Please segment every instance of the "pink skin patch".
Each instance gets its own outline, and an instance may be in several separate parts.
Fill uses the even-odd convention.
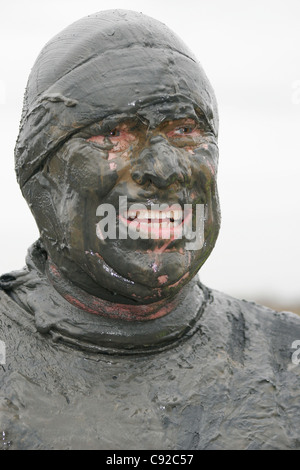
[[[111,318],[115,318],[130,321],[137,321],[152,320],[166,315],[176,306],[176,301],[170,302],[166,305],[162,305],[162,301],[157,302],[153,305],[143,305],[137,306],[133,305],[113,304],[109,305],[109,303],[98,298],[94,298],[89,306],[86,302],[83,302],[70,295],[65,294],[64,297],[67,301],[78,308],[93,314],[100,315]]]
[[[207,164],[210,169],[212,174],[215,175],[216,172],[215,169],[210,162],[207,162]]]
[[[129,149],[130,145],[138,139],[134,134],[130,132],[126,124],[120,124],[106,136],[101,135],[94,136],[86,140],[94,142],[100,145],[103,145],[106,138],[108,138],[113,147],[108,154],[108,160],[115,159],[119,153],[122,153]]]
[[[158,279],[159,283],[161,284],[165,284],[168,280],[168,275],[161,275],[163,276],[159,276]]]
[[[188,277],[190,273],[188,272],[190,271],[187,272],[175,283],[169,286],[170,287],[175,287],[179,285],[182,281]]]
[[[114,303],[107,301],[89,294],[84,291],[75,288],[77,291],[75,295],[70,293],[65,290],[59,290],[61,294],[68,302],[76,307],[92,314],[101,315],[105,317],[120,319],[128,321],[140,321],[151,320],[162,317],[174,309],[177,304],[178,300],[176,299],[166,302],[162,300],[151,304],[133,305]],[[61,286],[60,280],[61,276],[56,266],[51,263],[49,266],[49,271],[52,276],[52,281],[56,284],[57,280],[60,286]]]
[[[167,250],[167,248],[173,240],[172,238],[171,240],[167,240],[167,241],[164,245],[160,247],[156,247],[152,250],[148,250],[148,253],[153,253],[160,254],[164,252],[168,252],[172,250]]]

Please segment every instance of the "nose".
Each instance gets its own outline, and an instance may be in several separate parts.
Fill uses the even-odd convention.
[[[175,182],[184,182],[188,177],[189,172],[188,169],[187,164],[181,150],[172,146],[161,136],[155,136],[150,139],[148,146],[141,151],[131,171],[131,175],[134,181],[140,185],[143,185],[148,182],[154,184],[157,188],[162,189],[166,188]]]

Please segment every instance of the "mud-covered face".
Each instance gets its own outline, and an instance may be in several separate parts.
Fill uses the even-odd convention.
[[[149,303],[175,295],[197,272],[209,255],[215,243],[219,228],[219,209],[216,182],[218,152],[216,142],[204,116],[200,112],[178,113],[178,104],[164,113],[164,106],[160,103],[159,114],[156,107],[151,106],[134,115],[115,115],[86,127],[67,141],[45,165],[40,178],[43,193],[47,192],[47,201],[36,218],[49,255],[67,277],[90,293],[111,300],[130,302]],[[51,227],[46,228],[47,206],[51,198],[51,210],[55,209],[55,231],[60,233],[61,244],[53,243]],[[200,214],[204,215],[204,243],[192,242],[185,229],[189,225],[195,233],[201,226]],[[204,208],[204,214],[196,208]]]
[[[172,298],[197,272],[212,251],[219,229],[219,209],[216,185],[218,117],[217,104],[212,87],[203,69],[186,45],[165,25],[138,12],[119,10],[108,10],[83,18],[66,28],[46,44],[34,64],[27,85],[19,134],[15,150],[16,173],[20,186],[37,222],[42,240],[50,259],[62,273],[61,283],[68,279],[92,296],[112,301],[118,303],[145,304]],[[199,233],[194,245],[189,236],[189,231]]]

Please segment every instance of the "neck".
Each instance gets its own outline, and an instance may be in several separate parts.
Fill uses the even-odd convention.
[[[25,278],[21,289],[17,289],[16,299],[20,306],[34,317],[35,327],[40,334],[52,336],[55,342],[64,343],[79,349],[97,353],[124,355],[135,354],[155,353],[173,347],[180,342],[189,339],[200,327],[202,319],[207,310],[207,306],[211,301],[211,296],[209,290],[199,282],[196,276],[188,283],[172,301],[166,301],[144,306],[135,307],[134,318],[126,305],[120,305],[110,302],[105,302],[97,298],[94,304],[94,297],[89,295],[82,300],[83,292],[71,283],[65,280],[58,270],[47,261],[47,254],[41,242],[37,241],[29,250],[26,260],[28,269],[22,274]],[[138,317],[149,321],[132,321]],[[118,316],[120,311],[124,318]],[[19,279],[16,285],[21,285]]]
[[[181,292],[171,299],[163,299],[160,301],[149,304],[139,304],[135,305],[116,303],[105,300],[90,294],[80,288],[64,277],[55,264],[50,259],[47,263],[46,271],[49,280],[53,286],[65,300],[76,307],[90,313],[113,319],[119,319],[129,321],[141,321],[157,319],[166,315],[176,308],[182,297]]]

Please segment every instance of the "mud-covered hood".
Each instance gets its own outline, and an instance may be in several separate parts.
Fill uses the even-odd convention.
[[[211,86],[202,68],[193,55],[179,38],[162,23],[140,13],[123,10],[108,10],[84,18],[69,26],[47,43],[36,60],[28,80],[19,134],[15,150],[15,161],[17,177],[21,187],[42,167],[44,162],[59,146],[80,129],[93,122],[104,118],[110,115],[123,113],[135,115],[149,105],[171,102],[176,102],[179,116],[184,106],[192,106],[203,113],[216,136],[218,132],[218,118],[216,100]]]

